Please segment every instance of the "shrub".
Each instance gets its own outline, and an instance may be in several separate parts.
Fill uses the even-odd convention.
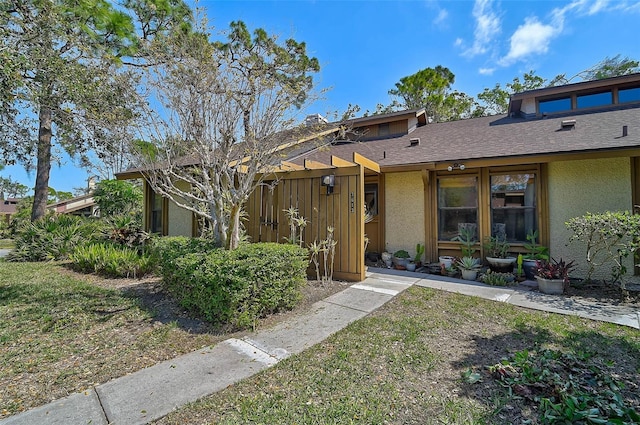
[[[149,272],[153,269],[153,261],[151,257],[144,255],[140,255],[137,249],[110,243],[95,243],[78,247],[69,257],[72,262],[72,267],[76,270],[85,273],[96,273],[108,277],[140,277]]]
[[[238,328],[254,327],[257,319],[279,311],[293,308],[302,297],[300,289],[306,281],[307,253],[305,249],[293,245],[269,243],[242,244],[238,249],[230,251],[219,248],[207,253],[188,253],[177,256],[175,250],[171,255],[159,256],[159,258],[170,258],[171,271],[166,270],[167,264],[162,265],[165,286],[178,298],[182,306],[195,311],[213,323],[228,323]],[[176,251],[186,251],[201,243],[172,238],[166,245],[179,247]]]
[[[586,261],[588,267],[585,280],[590,281],[596,268],[607,264],[612,264],[612,278],[614,282],[620,280],[624,291],[624,282],[621,278],[626,274],[627,270],[623,260],[637,251],[640,234],[640,215],[625,212],[607,212],[600,214],[587,213],[583,216],[573,218],[565,223],[567,228],[574,233],[570,238],[570,242],[579,241],[584,244]]]
[[[189,254],[203,254],[220,247],[211,239],[201,238],[192,238],[180,236],[174,237],[164,237],[153,239],[150,249],[155,261],[157,264],[161,275],[165,281],[173,280],[173,276],[176,271],[175,261],[180,258]]]
[[[74,216],[53,214],[45,217],[35,222],[26,224],[18,231],[15,241],[15,249],[7,257],[7,261],[34,261],[63,260],[67,259],[77,246],[99,239],[101,224],[95,220]]]

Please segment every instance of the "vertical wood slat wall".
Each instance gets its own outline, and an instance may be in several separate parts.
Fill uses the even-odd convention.
[[[307,246],[315,240],[321,241],[327,237],[327,226],[334,227],[334,238],[337,242],[334,263],[334,278],[351,281],[361,281],[365,278],[364,258],[364,169],[360,164],[352,167],[344,167],[316,170],[293,171],[278,174],[274,181],[273,199],[269,201],[268,188],[262,185],[251,195],[247,204],[248,220],[245,225],[252,242],[285,242],[290,235],[289,223],[285,211],[291,207],[297,208],[299,215],[309,221],[303,232],[304,245]],[[328,174],[335,174],[335,185],[333,193],[327,195],[327,188],[321,185],[321,177]],[[272,202],[268,207],[272,207],[277,218],[277,224],[268,224],[270,218],[265,215],[265,202]]]

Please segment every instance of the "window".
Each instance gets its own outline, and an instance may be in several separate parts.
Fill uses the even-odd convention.
[[[442,241],[449,241],[457,236],[459,227],[469,226],[478,223],[478,178],[475,176],[454,176],[450,177],[440,177],[438,180],[438,239]]]
[[[164,201],[163,197],[159,195],[152,191],[150,191],[150,206],[151,212],[150,233],[156,233],[163,234],[163,213]]]
[[[365,193],[364,197],[365,201],[365,209],[370,217],[374,217],[378,215],[378,186],[377,182],[372,184],[365,184]]]
[[[534,173],[524,173],[522,174],[500,174],[491,176],[491,226],[492,236],[504,237],[508,242],[526,242],[526,233],[537,228],[536,215],[536,186]]]
[[[378,125],[378,135],[381,136],[388,136],[390,133],[390,127],[389,123],[382,123]]]
[[[623,89],[619,90],[618,95],[619,103],[625,103],[629,102],[640,101],[640,88],[630,88],[628,89]]]
[[[577,107],[578,109],[595,107],[599,106],[610,105],[612,104],[612,94],[609,90],[608,92],[598,93],[594,94],[582,95],[577,96]]]
[[[539,102],[539,113],[541,114],[558,112],[562,111],[571,110],[572,108],[571,102],[571,98],[567,97],[567,98],[558,99],[542,101]]]

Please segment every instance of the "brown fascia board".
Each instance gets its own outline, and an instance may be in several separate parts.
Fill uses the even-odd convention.
[[[381,114],[352,119],[344,121],[344,124],[356,126],[371,125],[402,120],[404,118],[411,118],[416,117],[420,121],[426,123],[426,112],[424,108],[416,109],[400,111],[386,114]]]
[[[534,97],[535,98],[560,94],[578,92],[584,90],[588,90],[630,83],[640,82],[640,73],[639,73],[590,81],[586,81],[558,86],[548,87],[516,93],[510,96],[510,101]]]

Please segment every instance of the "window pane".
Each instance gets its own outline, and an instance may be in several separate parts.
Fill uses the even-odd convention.
[[[477,224],[477,212],[478,198],[477,177],[469,177],[461,176],[459,177],[443,177],[438,180],[438,230],[439,240],[451,240],[457,236],[459,227],[469,226],[468,224]]]
[[[372,216],[378,216],[378,184],[365,184],[365,207],[366,211]]]
[[[599,106],[608,105],[612,104],[612,92],[605,92],[601,93],[594,94],[577,96],[577,109],[586,108]]]
[[[541,101],[539,104],[539,112],[540,114],[557,112],[571,110],[571,98],[564,98],[560,99],[545,101]]]
[[[526,233],[537,228],[536,215],[536,208],[537,202],[535,190],[535,174],[508,174],[491,176],[491,214],[492,236],[501,236],[512,242],[526,242]]]
[[[640,88],[630,88],[632,89],[627,89],[619,90],[618,94],[619,96],[619,103],[623,103],[636,101],[640,101]]]

